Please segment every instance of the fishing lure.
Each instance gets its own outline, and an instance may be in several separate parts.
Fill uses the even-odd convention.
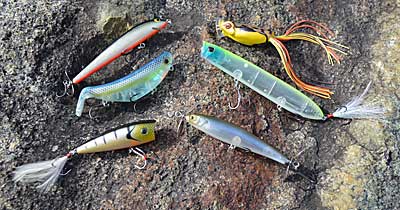
[[[155,18],[154,20],[144,22],[134,27],[121,36],[118,40],[114,41],[110,46],[99,55],[81,71],[78,75],[74,77],[72,81],[65,82],[66,89],[73,85],[81,82],[91,75],[109,64],[122,55],[127,54],[137,47],[144,47],[144,42],[150,38],[155,35],[163,29],[172,22],[168,19]]]
[[[228,37],[235,41],[248,46],[270,43],[276,48],[280,56],[286,72],[292,81],[300,88],[308,92],[323,98],[329,99],[333,93],[327,88],[313,85],[303,82],[296,74],[293,69],[290,56],[288,51],[282,42],[293,40],[304,40],[321,46],[325,50],[329,63],[333,65],[335,59],[338,64],[341,59],[336,53],[347,55],[344,51],[350,48],[332,41],[328,37],[328,33],[334,36],[334,33],[327,27],[315,21],[307,20],[300,21],[294,24],[288,29],[284,35],[276,36],[272,33],[269,33],[263,29],[248,25],[240,24],[242,25],[236,24],[230,21],[219,20],[217,23],[217,31],[220,35]],[[307,28],[321,35],[323,37],[319,37],[311,34],[300,32],[294,32],[300,29],[304,29]],[[319,31],[318,27],[323,29]]]
[[[341,107],[331,114],[327,114],[325,115],[321,108],[311,99],[293,87],[264,70],[252,63],[216,45],[204,41],[201,52],[202,57],[215,66],[258,93],[290,112],[301,116],[305,118],[317,120],[325,120],[331,118],[345,118],[349,119],[356,118],[379,118],[383,117],[385,112],[384,108],[367,105],[363,105],[362,102],[371,84],[370,82],[364,92],[359,96],[355,98],[344,106]]]
[[[254,135],[239,127],[233,124],[224,121],[214,117],[200,114],[192,114],[185,117],[185,118],[188,123],[194,127],[211,136],[217,139],[230,145],[230,148],[235,148],[237,147],[255,153],[273,160],[287,167],[288,170],[291,170],[312,182],[315,182],[303,173],[301,169],[300,164],[296,161],[290,160],[284,155],[280,152],[263,141]]]
[[[140,149],[136,148],[130,148],[146,143],[150,142],[155,140],[155,120],[149,120],[145,121],[140,121],[129,124],[98,137],[68,152],[65,156],[50,160],[27,164],[17,167],[13,174],[13,181],[24,183],[42,183],[36,187],[39,191],[44,192],[48,191],[55,183],[61,173],[64,166],[69,159],[79,154],[83,154],[110,151],[129,148],[138,155],[142,156],[145,162],[143,166],[140,167],[135,164],[135,168],[142,169],[146,166],[146,157]]]
[[[115,102],[132,102],[137,100],[148,94],[157,87],[166,76],[169,71],[173,69],[172,63],[173,59],[172,54],[168,52],[163,52],[162,54],[139,69],[117,80],[106,84],[84,88],[81,92],[78,101],[76,111],[76,116],[81,116],[84,106],[85,100],[91,98],[100,99],[104,101]]]

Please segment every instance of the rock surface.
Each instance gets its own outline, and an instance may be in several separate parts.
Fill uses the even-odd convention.
[[[75,1],[71,0],[49,1],[44,0],[30,1],[2,0],[0,16],[0,84],[0,205],[1,209],[207,209],[399,209],[400,162],[398,145],[400,138],[399,108],[400,84],[400,44],[399,1],[362,0],[352,4],[345,0],[329,1],[205,1],[168,0],[164,1]],[[337,34],[336,40],[350,47],[351,52],[340,65],[330,66],[318,47],[302,42],[287,42],[295,68],[303,78],[321,81],[334,81],[335,95],[331,101],[314,98],[325,109],[332,110],[362,91],[368,81],[373,80],[373,87],[367,100],[383,103],[391,113],[385,121],[331,120],[324,123],[299,119],[284,111],[280,111],[270,102],[248,88],[242,88],[243,102],[235,112],[228,109],[229,100],[235,100],[235,89],[233,80],[201,59],[199,55],[202,39],[219,44],[290,82],[283,70],[277,52],[272,48],[249,48],[226,39],[216,39],[213,21],[220,15],[236,21],[261,26],[281,34],[291,24],[300,19],[311,19],[328,24]],[[138,171],[132,166],[138,158],[125,151],[83,155],[67,163],[66,170],[71,169],[69,174],[61,177],[57,184],[49,193],[39,194],[30,186],[16,185],[11,180],[11,173],[16,166],[26,163],[55,158],[113,127],[140,119],[158,119],[157,141],[141,147],[149,152],[150,161],[146,170]],[[185,128],[185,134],[177,138],[176,128],[179,119],[173,116],[176,111],[184,113],[197,105],[196,111],[217,116],[247,129],[290,157],[294,157],[303,149],[308,148],[297,160],[312,171],[318,182],[313,184],[297,176],[285,181],[285,168],[270,160],[238,150],[227,150],[228,146],[190,127]],[[175,71],[170,74],[154,94],[139,102],[136,107],[141,113],[136,113],[132,104],[114,103],[107,107],[97,107],[98,101],[88,101],[96,119],[89,119],[86,109],[83,117],[77,118],[74,113],[78,93],[83,87],[112,81],[139,67],[165,50],[171,51],[175,57]],[[160,14],[173,20],[173,26],[150,40],[146,48],[138,51],[128,59],[134,61],[132,66],[124,59],[120,59],[100,71],[78,86],[73,97],[54,97],[63,90],[64,71],[73,77],[116,38],[135,24],[153,17]]]

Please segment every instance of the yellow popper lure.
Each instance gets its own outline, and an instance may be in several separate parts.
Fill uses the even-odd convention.
[[[17,167],[13,174],[13,179],[15,182],[30,183],[42,183],[36,187],[39,191],[44,192],[48,191],[54,185],[62,171],[62,170],[68,159],[79,154],[83,154],[101,152],[130,148],[130,151],[142,156],[145,162],[143,166],[139,166],[135,165],[136,168],[143,169],[146,164],[146,157],[143,151],[138,148],[131,148],[139,145],[150,142],[155,140],[155,120],[149,120],[145,121],[141,121],[132,123],[116,129],[98,137],[68,152],[65,156],[50,160],[27,164]]]
[[[335,59],[339,64],[341,59],[337,53],[340,53],[346,55],[345,50],[350,48],[332,41],[328,38],[328,34],[333,35],[335,34],[327,27],[315,21],[307,20],[300,21],[294,24],[287,30],[285,34],[279,36],[275,36],[274,33],[269,33],[263,29],[252,26],[241,24],[242,25],[236,24],[230,21],[219,20],[217,23],[217,32],[220,32],[220,35],[228,37],[239,43],[250,46],[268,43],[271,43],[277,50],[280,56],[285,69],[291,80],[300,88],[308,92],[323,98],[329,99],[333,93],[328,88],[316,86],[302,81],[296,74],[293,69],[289,53],[283,43],[284,41],[295,40],[304,40],[321,46],[325,50],[329,63],[333,64]],[[321,35],[322,37],[302,32],[294,32],[300,29],[305,29],[307,28]]]

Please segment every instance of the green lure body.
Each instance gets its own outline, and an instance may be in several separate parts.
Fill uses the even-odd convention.
[[[326,117],[321,109],[314,101],[293,87],[276,77],[252,63],[231,52],[211,43],[203,42],[203,48],[202,46],[201,56],[215,66],[247,86],[286,110],[293,113],[309,119],[320,120],[325,120]]]

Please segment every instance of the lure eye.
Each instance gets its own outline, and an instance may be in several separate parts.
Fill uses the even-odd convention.
[[[168,58],[167,60],[166,58],[164,61],[165,64],[168,64],[169,62]]]
[[[146,133],[147,135],[148,130],[147,132],[147,128],[142,128],[141,130],[141,134],[145,135]]]
[[[214,52],[215,49],[212,47],[208,47],[208,51],[210,52]]]
[[[231,23],[228,23],[224,24],[224,26],[227,30],[228,29],[232,28],[232,24]]]
[[[155,18],[154,21],[155,22],[159,22],[161,20],[159,18]]]

